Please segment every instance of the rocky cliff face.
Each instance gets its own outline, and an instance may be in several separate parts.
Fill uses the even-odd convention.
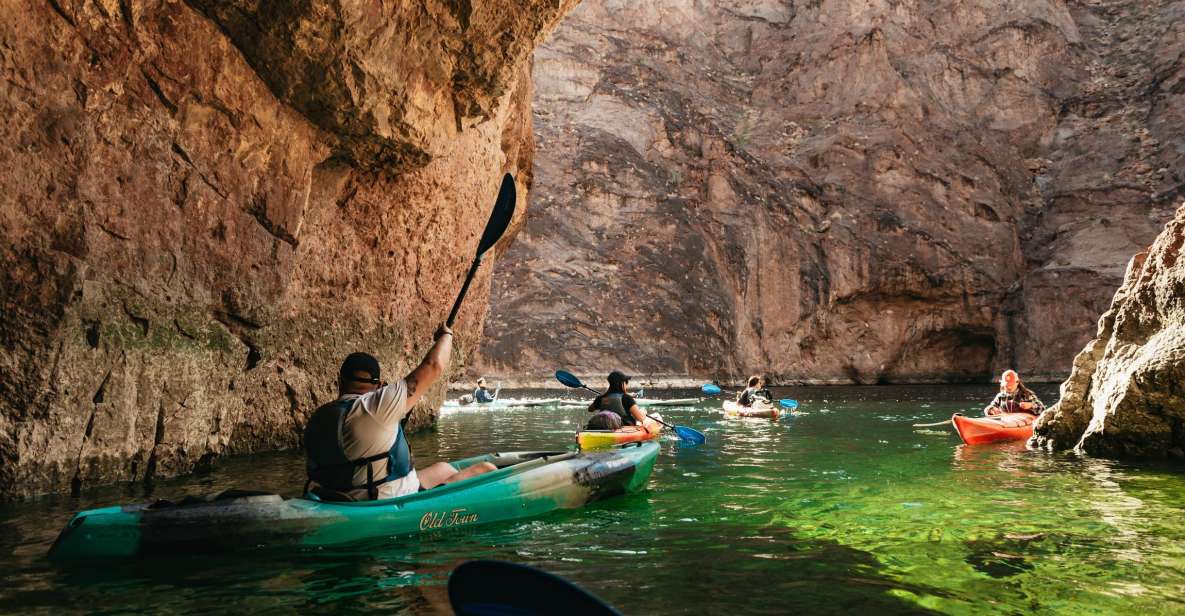
[[[1076,358],[1070,378],[1062,386],[1060,402],[1037,421],[1033,444],[1050,449],[1074,449],[1110,457],[1168,457],[1185,460],[1185,259],[1185,204],[1149,249],[1136,255],[1128,266],[1127,275],[1109,310],[1100,319],[1097,335]]]
[[[1008,365],[1032,380],[1063,376],[1120,282],[1126,260],[1150,241],[1168,218],[1185,179],[1185,99],[1182,95],[1184,1],[809,0],[585,1],[538,52],[534,71],[538,149],[532,218],[498,269],[479,371],[512,375],[543,373],[559,365],[595,374],[616,366],[644,374],[686,374],[732,378],[763,370],[782,381],[889,382],[982,379]]]
[[[220,454],[297,446],[306,414],[332,394],[337,365],[350,350],[371,350],[382,360],[387,375],[399,376],[419,359],[452,303],[505,171],[517,174],[522,195],[531,177],[530,54],[573,1],[348,3],[334,0],[263,4],[247,0],[20,0],[0,17],[0,232],[0,495],[9,497],[190,471]],[[484,317],[489,266],[474,286],[459,326],[459,347],[472,349]],[[414,413],[415,426],[433,420],[428,405]]]

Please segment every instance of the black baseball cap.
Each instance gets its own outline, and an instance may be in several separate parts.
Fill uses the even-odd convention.
[[[370,354],[361,352],[355,352],[347,356],[340,369],[339,376],[339,382],[344,383],[351,381],[369,382],[375,384],[379,384],[380,374],[380,368],[378,360]],[[360,371],[370,375],[370,379],[361,379],[354,375]]]
[[[625,383],[630,381],[631,377],[620,371],[615,370],[608,375],[608,382],[611,384],[618,384]]]

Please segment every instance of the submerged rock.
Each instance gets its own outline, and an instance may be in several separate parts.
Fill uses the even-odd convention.
[[[1185,204],[1149,249],[1132,257],[1123,283],[1109,309],[1099,321],[1097,335],[1075,359],[1072,374],[1062,386],[1060,402],[1041,416],[1036,424],[1031,445],[1056,450],[1075,449],[1106,457],[1185,458],[1185,258]]]
[[[89,484],[179,474],[208,464],[219,455],[298,446],[306,415],[333,394],[337,365],[348,352],[366,349],[380,357],[387,378],[399,378],[420,358],[460,285],[505,171],[517,174],[522,195],[531,178],[530,53],[575,0],[462,3],[212,0],[16,1],[0,17],[0,235],[0,498],[81,488]],[[458,325],[458,364],[475,343],[485,311],[490,265],[480,271]],[[411,428],[428,426],[444,393],[441,386],[412,417]]]

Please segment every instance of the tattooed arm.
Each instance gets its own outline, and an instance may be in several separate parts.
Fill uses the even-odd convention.
[[[431,387],[441,375],[447,366],[451,355],[453,334],[447,326],[442,325],[434,335],[435,343],[426,355],[418,367],[405,377],[407,388],[406,408],[410,409],[421,399],[425,391]]]

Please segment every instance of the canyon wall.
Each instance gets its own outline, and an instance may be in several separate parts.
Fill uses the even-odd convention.
[[[333,0],[280,3],[230,0],[16,0],[0,19],[0,233],[0,498],[81,489],[88,484],[178,474],[209,464],[217,455],[298,446],[307,413],[334,395],[337,365],[348,352],[366,349],[381,358],[386,378],[399,378],[422,357],[459,288],[505,171],[517,176],[521,227],[532,154],[530,55],[575,0],[350,3]],[[491,265],[484,266],[458,322],[457,368],[476,343],[486,310]],[[429,424],[444,393],[441,385],[413,415],[412,428]]]
[[[1185,204],[1149,249],[1136,255],[1128,266],[1127,275],[1110,308],[1100,320],[1096,336],[1076,358],[1070,378],[1062,385],[1060,402],[1040,417],[1034,429],[1033,445],[1054,450],[1074,449],[1101,456],[1185,459],[1185,259]]]
[[[592,375],[617,367],[642,375],[690,375],[731,380],[762,371],[782,382],[905,382],[981,380],[1012,366],[1032,381],[1062,378],[1111,299],[1131,255],[1146,247],[1168,219],[1185,180],[1185,105],[1181,77],[1185,1],[999,0],[704,0],[585,0],[535,55],[536,182],[531,217],[495,274],[485,343],[473,372],[537,378],[560,366]]]

